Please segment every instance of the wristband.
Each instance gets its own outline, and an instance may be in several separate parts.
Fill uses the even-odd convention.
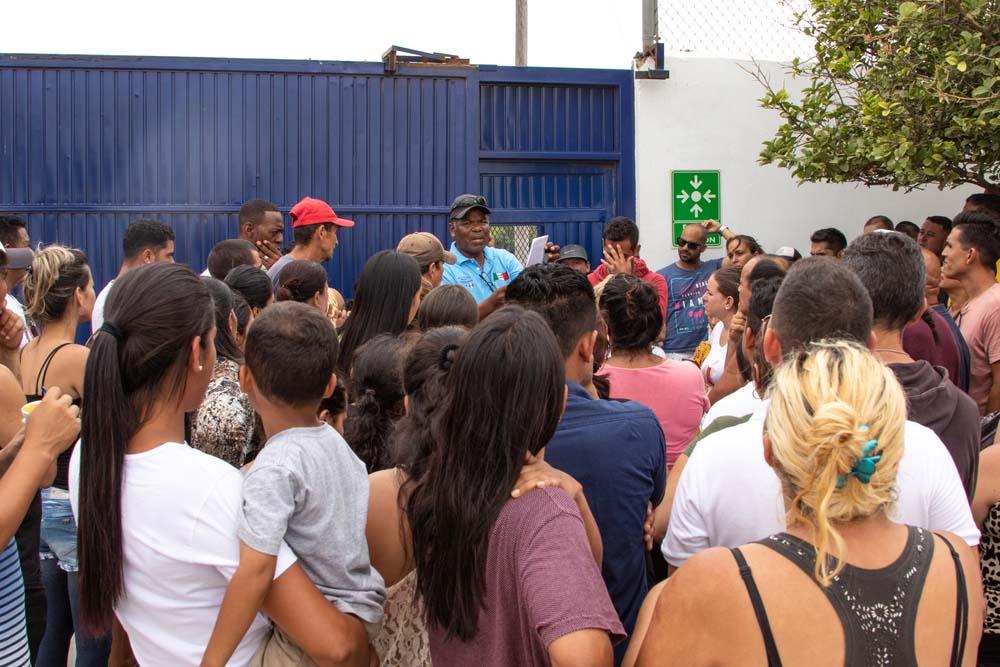
[[[724,224],[720,224],[719,230],[721,234],[729,230],[728,226]]]

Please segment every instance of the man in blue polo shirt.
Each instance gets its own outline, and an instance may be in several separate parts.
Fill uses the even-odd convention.
[[[508,287],[506,301],[535,311],[544,317],[554,332],[564,356],[568,393],[565,413],[552,439],[544,449],[544,461],[575,478],[582,486],[603,540],[602,574],[610,596],[626,632],[633,632],[640,607],[647,593],[645,561],[644,526],[648,506],[656,507],[664,496],[666,473],[665,439],[657,418],[649,409],[635,402],[598,400],[585,387],[592,387],[596,320],[595,294],[586,276],[556,263],[529,267]],[[628,644],[623,641],[615,650],[616,664],[620,662]]]
[[[479,305],[481,318],[503,305],[506,286],[520,274],[523,268],[515,256],[506,250],[492,248],[488,246],[490,239],[489,210],[485,196],[465,194],[459,196],[453,201],[449,218],[449,229],[453,242],[450,251],[458,259],[454,265],[445,265],[442,284],[457,284],[468,290]]]

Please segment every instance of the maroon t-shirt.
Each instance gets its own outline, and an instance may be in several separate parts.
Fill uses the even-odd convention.
[[[446,639],[443,628],[428,627],[432,660],[435,667],[511,667],[550,666],[546,647],[553,641],[573,632],[586,629],[599,629],[610,633],[613,642],[622,640],[624,632],[592,554],[580,513],[571,498],[561,489],[541,488],[505,503],[491,532],[485,576],[485,608],[479,611],[477,635],[468,643],[455,638]]]
[[[933,366],[940,366],[947,370],[949,378],[956,386],[960,386],[960,369],[961,357],[958,344],[947,322],[936,312],[928,310],[935,325],[933,331],[922,318],[906,326],[903,334],[902,343],[904,351],[914,359],[926,361]]]

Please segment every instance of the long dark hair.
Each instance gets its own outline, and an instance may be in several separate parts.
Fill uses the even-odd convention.
[[[214,318],[216,327],[215,346],[218,360],[228,360],[242,363],[243,356],[230,325],[230,316],[234,311],[232,291],[223,281],[211,277],[202,277],[201,279],[208,289],[213,301]]]
[[[343,327],[339,368],[342,375],[348,377],[355,350],[375,336],[382,333],[397,335],[403,332],[409,324],[409,314],[413,301],[421,286],[420,266],[412,256],[390,250],[378,252],[368,259],[356,286],[351,313]]]
[[[410,486],[412,481],[423,476],[433,445],[433,438],[431,434],[431,421],[443,398],[445,382],[457,352],[467,333],[463,327],[450,326],[432,329],[422,334],[411,347],[405,358],[403,368],[403,388],[408,401],[407,413],[397,423],[391,438],[390,448],[392,463],[405,469],[410,475],[404,486]],[[404,492],[401,488],[401,499]]]
[[[102,633],[110,627],[114,608],[124,592],[121,497],[123,468],[128,442],[151,416],[150,409],[161,399],[182,400],[193,337],[200,336],[204,342],[215,322],[211,298],[207,286],[185,266],[159,263],[135,268],[116,280],[105,307],[105,327],[93,336],[85,371],[84,394],[89,400],[82,415],[78,534],[79,562],[79,608],[84,627]]]
[[[508,305],[477,325],[459,350],[447,379],[441,410],[431,423],[435,446],[426,471],[414,484],[405,508],[412,534],[419,592],[424,602],[429,626],[443,628],[448,636],[468,641],[477,633],[479,610],[484,606],[486,565],[490,534],[522,468],[526,452],[537,453],[553,436],[563,410],[565,383],[562,353],[550,328],[539,314]]]
[[[389,439],[394,426],[403,414],[403,359],[405,344],[401,339],[382,333],[359,348],[354,358],[349,386],[350,400],[344,427],[344,436],[354,452],[366,465],[369,473],[390,467]]]
[[[294,260],[286,265],[282,270],[279,277],[279,285],[275,294],[275,301],[287,301],[306,302],[328,286],[328,278],[326,272],[320,264],[306,260]]]

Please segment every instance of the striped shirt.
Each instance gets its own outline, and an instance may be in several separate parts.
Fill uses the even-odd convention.
[[[17,549],[15,543],[12,539],[0,555],[0,667],[26,667],[30,665],[26,628],[24,590]]]

